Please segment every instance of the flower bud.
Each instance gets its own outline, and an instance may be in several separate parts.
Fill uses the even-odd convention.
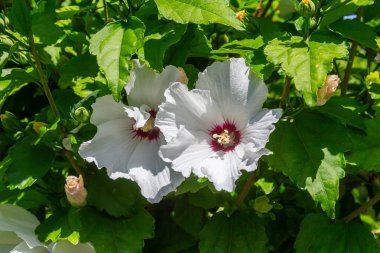
[[[325,104],[332,96],[336,90],[340,82],[340,80],[338,76],[336,75],[328,75],[326,78],[324,86],[321,87],[317,92],[317,105],[320,106]]]
[[[46,123],[42,122],[36,122],[36,121],[32,123],[33,129],[37,134],[39,134],[42,127],[46,127],[47,125]]]
[[[301,0],[301,1],[298,6],[299,8],[299,12],[301,16],[308,18],[314,15],[315,13],[315,5],[312,0]]]
[[[237,19],[242,22],[244,21],[244,19],[249,15],[244,11],[246,10],[242,10],[238,12],[235,14],[236,19]]]
[[[82,207],[86,205],[87,204],[86,200],[87,194],[88,194],[86,188],[84,187],[84,183],[81,175],[78,177],[72,176],[68,176],[66,179],[65,192],[69,203],[73,206],[78,207]]]
[[[179,75],[179,76],[176,81],[187,85],[188,83],[188,78],[183,68],[182,67],[178,67]]]
[[[86,122],[89,118],[89,114],[88,110],[84,107],[80,107],[76,109],[74,113],[75,118],[78,122],[82,123]]]
[[[8,131],[13,133],[18,131],[22,129],[21,123],[20,122],[16,116],[12,113],[7,111],[5,113],[0,115],[0,119],[4,130]]]

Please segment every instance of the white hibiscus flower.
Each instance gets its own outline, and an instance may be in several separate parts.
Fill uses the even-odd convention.
[[[183,73],[173,66],[167,66],[161,73],[157,73],[134,60],[134,67],[129,81],[125,88],[129,105],[125,107],[124,103],[116,103],[111,96],[100,97],[93,105],[93,112],[90,122],[97,126],[97,132],[93,139],[82,144],[78,153],[89,162],[94,162],[99,168],[106,167],[109,176],[114,179],[121,177],[135,180],[140,187],[143,196],[153,203],[159,202],[165,195],[174,190],[184,180],[181,174],[170,169],[170,165],[162,160],[158,154],[159,147],[165,141],[160,131],[155,125],[155,119],[158,107],[164,100],[164,91],[171,83],[180,80],[184,80]]]
[[[180,172],[187,178],[192,172],[199,177],[207,177],[214,185],[217,190],[233,191],[236,179],[241,175],[241,170],[254,171],[257,167],[257,163],[260,157],[272,153],[264,147],[268,141],[270,133],[274,130],[273,123],[277,122],[281,115],[281,109],[269,110],[261,108],[266,99],[268,91],[263,81],[251,72],[243,59],[232,59],[227,62],[213,64],[200,74],[195,89],[188,91],[187,87],[175,82],[165,93],[166,102],[162,104],[156,118],[156,123],[165,137],[167,144],[160,147],[160,153],[164,160],[172,163],[173,170]]]
[[[83,244],[82,242],[75,245],[66,240],[53,243],[48,246],[45,245],[38,240],[34,231],[40,223],[35,216],[26,210],[20,207],[7,204],[0,205],[0,252],[3,253],[73,253],[95,253],[95,251],[90,243]]]

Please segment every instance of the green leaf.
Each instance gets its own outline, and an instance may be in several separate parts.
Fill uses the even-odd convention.
[[[185,231],[195,237],[197,237],[205,221],[205,216],[203,210],[204,209],[190,205],[185,199],[181,199],[176,202],[174,210],[174,214],[173,218],[176,224],[180,227]]]
[[[339,1],[330,1],[335,4],[331,6],[330,9],[331,10],[327,9],[328,12],[322,16],[322,21],[321,19],[320,26],[321,28],[325,28],[332,23],[333,23],[338,20],[339,20],[344,16],[349,15],[355,13],[358,8],[359,7],[352,2],[348,2],[348,4],[345,0],[341,0]],[[342,3],[346,2],[346,4]]]
[[[3,69],[2,74],[0,78],[0,110],[8,97],[14,94],[18,91],[23,87],[32,82],[37,83],[38,81],[37,75],[36,71],[32,68],[18,69]]]
[[[243,30],[242,23],[236,19],[235,14],[228,6],[228,1],[222,0],[155,0],[159,11],[165,18],[182,24],[191,22],[194,23],[199,24],[218,23],[233,27],[238,30]]]
[[[140,190],[136,184],[129,180],[120,178],[115,180],[109,178],[106,173],[105,169],[104,169],[92,174],[86,175],[86,187],[88,191],[88,196],[87,201],[89,205],[95,206],[98,210],[105,211],[111,215],[116,217],[123,216],[131,216],[139,210],[145,202],[140,193]]]
[[[42,242],[47,242],[51,241],[54,242],[67,239],[74,244],[77,244],[79,241],[79,230],[81,226],[79,214],[80,210],[72,207],[68,213],[63,213],[65,212],[59,211],[51,215],[38,226],[35,231],[38,236],[38,239]]]
[[[143,58],[148,63],[150,67],[155,69],[162,72],[163,66],[163,61],[165,54],[166,50],[172,45],[179,41],[186,30],[186,25],[183,25],[170,22],[171,23],[155,20],[154,23],[147,24],[147,33],[146,33],[144,46],[139,54],[140,58]]]
[[[18,48],[18,43],[15,43],[10,47],[8,53],[7,51],[3,51],[0,56],[0,71],[2,70],[7,63],[11,58],[14,53],[15,53]]]
[[[376,51],[377,49],[377,45],[375,40],[377,36],[376,32],[368,25],[357,20],[342,20],[332,24],[329,26],[331,30],[338,33],[342,36],[357,42],[362,45],[370,48]]]
[[[13,0],[12,3],[12,7],[9,13],[9,19],[11,23],[15,30],[21,34],[21,35],[28,36],[31,29],[31,20],[30,11],[27,5],[25,0]]]
[[[32,32],[36,39],[36,42],[41,42],[41,43],[49,45],[54,44],[65,34],[61,28],[55,24],[56,19],[54,15],[46,13],[41,13],[39,12],[32,15]]]
[[[346,252],[355,253],[376,253],[380,252],[379,248],[374,237],[368,229],[361,224],[354,222],[347,223],[343,221],[337,221],[333,222],[323,215],[319,214],[311,214],[306,216],[301,225],[300,231],[297,237],[295,244],[296,253],[348,253]]]
[[[145,25],[136,17],[128,17],[127,22],[116,22],[108,24],[91,38],[90,45],[90,53],[96,55],[98,64],[104,72],[109,84],[109,88],[112,92],[114,99],[118,101],[120,98],[120,93],[123,88],[129,79],[130,61],[131,56],[137,52],[143,45],[143,40],[145,29]]]
[[[302,189],[306,189],[310,194],[314,200],[321,204],[322,209],[327,212],[330,217],[334,217],[335,213],[335,203],[339,196],[339,179],[344,178],[344,160],[342,152],[349,150],[349,138],[346,130],[343,126],[332,119],[312,111],[306,111],[299,114],[295,119],[279,122],[276,126],[275,132],[271,135],[268,147],[274,154],[268,157],[268,161],[271,167],[284,173]]]
[[[45,146],[39,145],[33,146],[35,145],[30,144],[30,140],[24,139],[23,141],[16,144],[9,150],[9,156],[12,160],[7,172],[9,183],[15,187],[22,189],[25,188],[25,183],[31,180],[35,180],[40,178],[45,175],[52,165],[55,158],[55,152],[49,148]],[[30,183],[27,183],[26,186],[30,186]]]
[[[80,231],[80,238],[81,242],[86,242],[90,241],[94,246],[97,253],[140,253],[144,245],[144,239],[153,238],[154,226],[153,227],[154,220],[144,209],[138,210],[140,211],[133,216],[128,218],[122,218],[116,219],[107,215],[104,213],[100,213],[92,209],[87,208],[80,210],[82,227]]]
[[[319,87],[323,86],[326,75],[333,67],[332,62],[334,58],[340,58],[345,57],[348,53],[344,45],[331,43],[313,41],[303,42],[301,37],[292,37],[292,40],[282,41],[278,39],[271,40],[264,50],[268,60],[276,64],[281,64],[282,69],[286,72],[286,74],[294,78],[296,89],[302,92],[305,102],[311,106],[316,104],[316,93]]]
[[[371,5],[375,3],[375,0],[352,0],[352,2],[358,6],[366,6]]]
[[[380,155],[380,134],[379,136],[380,128],[380,119],[373,119],[371,120],[364,120],[366,128],[366,135],[359,133],[353,134],[353,146],[352,151],[348,153],[347,158],[348,161],[353,162],[360,166],[365,170],[370,171],[380,171],[380,160],[378,159]]]
[[[180,41],[169,48],[167,53],[165,57],[165,63],[170,64],[177,66],[185,66],[186,62],[189,57],[202,57],[206,58],[211,50],[211,46],[210,43],[205,35],[205,32],[201,30],[198,26],[190,24],[187,29],[185,33]]]
[[[253,215],[247,213],[237,212],[228,218],[225,213],[219,212],[212,216],[211,218],[200,233],[200,241],[199,248],[201,253],[254,253],[267,252],[266,245],[268,241],[265,231],[265,229]]]

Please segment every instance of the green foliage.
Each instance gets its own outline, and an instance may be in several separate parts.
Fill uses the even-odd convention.
[[[240,253],[266,252],[266,244],[268,241],[264,228],[256,218],[250,214],[237,212],[228,218],[223,212],[219,212],[212,217],[207,223],[200,234],[200,243],[199,247],[201,253],[219,253],[223,252]]]
[[[345,128],[341,125],[333,120],[311,111],[305,111],[288,121],[280,122],[277,126],[276,132],[271,136],[268,148],[273,151],[273,155],[268,158],[269,163],[272,168],[282,172],[290,177],[300,188],[308,190],[314,200],[320,203],[322,207],[328,214],[331,218],[335,216],[335,203],[339,195],[339,180],[344,177],[344,158],[342,153],[348,150],[350,144],[348,135]]]
[[[361,224],[354,222],[350,222],[348,223],[340,221],[333,222],[324,216],[319,214],[311,214],[306,216],[302,223],[295,245],[296,253],[310,253],[314,252],[323,253],[343,253],[348,252],[359,253],[373,253],[380,252],[380,249],[370,232],[366,227]]]
[[[165,18],[182,24],[191,22],[194,23],[199,24],[218,23],[233,27],[238,30],[242,30],[242,24],[236,19],[234,14],[228,6],[227,2],[223,0],[178,0],[155,0],[159,11]]]
[[[316,92],[323,84],[326,76],[333,66],[332,62],[334,58],[341,58],[346,57],[348,53],[344,46],[340,44],[329,43],[314,41],[303,41],[301,37],[293,37],[289,40],[284,41],[277,39],[275,39],[269,42],[264,51],[270,61],[276,64],[281,64],[281,66],[287,75],[294,78],[294,82],[297,90],[301,91],[306,102],[310,106],[315,105],[316,99]]]
[[[129,61],[132,55],[136,53],[143,45],[143,38],[145,30],[145,25],[136,17],[131,17],[125,22],[116,22],[108,24],[91,38],[90,47],[90,52],[97,56],[97,61],[101,69],[103,70],[108,81],[109,87],[115,100],[119,100],[121,91],[129,79],[129,75],[130,65]]]
[[[141,210],[132,217],[115,219],[114,218],[90,209],[83,209],[80,213],[82,228],[80,232],[80,239],[82,242],[91,241],[95,248],[97,253],[118,253],[127,252],[136,253],[141,252],[144,244],[143,240],[149,238],[153,237],[153,219],[146,211]]]
[[[90,242],[98,253],[226,253],[290,252],[303,253],[371,253],[380,252],[380,211],[378,206],[380,187],[380,85],[379,72],[380,0],[334,0],[322,1],[262,0],[120,0],[97,1],[79,0],[52,1],[48,0],[0,0],[0,204],[12,204],[25,208],[36,216],[41,223],[34,232],[45,245],[65,240],[74,244]],[[271,109],[282,107],[283,114],[274,129],[266,146],[272,153],[259,159],[257,171],[240,174],[233,192],[217,191],[209,180],[192,175],[159,202],[152,204],[144,199],[136,182],[126,178],[111,179],[105,169],[83,160],[78,150],[82,143],[90,140],[102,126],[94,126],[91,117],[94,113],[93,103],[100,97],[111,93],[115,100],[128,105],[129,95],[125,94],[124,87],[130,79],[132,58],[160,73],[168,65],[182,68],[187,76],[189,89],[193,89],[200,73],[216,61],[226,61],[232,58],[244,58],[252,71],[264,80],[268,90],[268,97],[263,107]],[[68,175],[83,176],[86,193],[86,207],[70,207],[64,182]],[[338,87],[323,88],[328,75],[337,75],[341,81]],[[151,159],[148,155],[135,152],[142,159]],[[0,234],[0,250],[4,239]],[[340,95],[342,89],[347,89],[346,94]]]

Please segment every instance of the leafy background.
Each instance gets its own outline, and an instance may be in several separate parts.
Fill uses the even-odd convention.
[[[380,0],[314,0],[315,9],[310,18],[297,0],[128,0],[0,0],[0,102],[1,118],[0,141],[0,203],[10,203],[24,207],[36,214],[42,224],[35,230],[41,241],[69,240],[74,243],[91,241],[98,253],[133,252],[235,253],[269,252],[326,253],[353,252],[368,253],[379,252],[380,234],[380,180],[380,122],[378,118],[380,93],[379,61]],[[123,88],[129,77],[132,59],[138,58],[153,69],[160,71],[169,64],[184,68],[190,80],[189,87],[193,87],[198,73],[215,61],[222,61],[231,57],[244,57],[251,67],[269,86],[270,94],[265,106],[269,108],[283,107],[284,115],[271,136],[268,147],[274,154],[261,160],[259,169],[253,174],[246,173],[238,180],[236,193],[218,192],[204,179],[190,178],[159,204],[148,204],[141,196],[137,184],[124,179],[110,180],[104,171],[84,162],[77,153],[79,144],[95,135],[96,128],[75,113],[77,108],[84,107],[91,113],[91,105],[99,95],[112,94],[115,100],[126,101]],[[64,196],[65,176],[82,173],[89,193],[87,206],[83,208],[71,207]],[[327,74],[337,74],[342,81],[336,95],[323,106],[316,106],[317,91],[323,84]],[[63,148],[62,140],[70,143],[73,151]]]

